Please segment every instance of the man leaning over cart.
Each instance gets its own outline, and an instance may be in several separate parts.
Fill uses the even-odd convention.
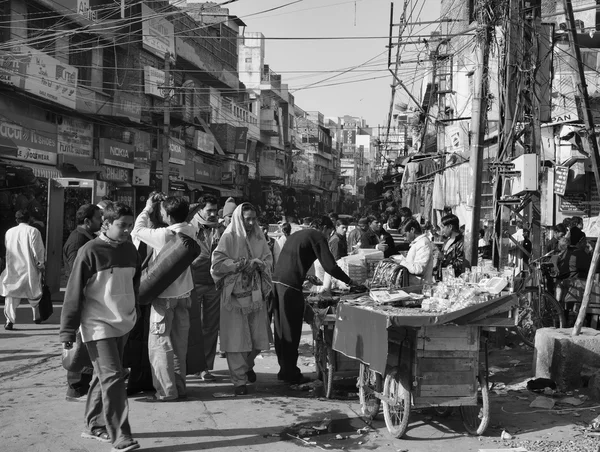
[[[305,302],[302,290],[302,286],[308,271],[317,259],[329,274],[349,285],[355,285],[351,279],[337,264],[328,246],[327,240],[331,235],[334,227],[330,217],[325,216],[313,222],[313,228],[299,231],[290,235],[283,247],[273,276],[273,280],[276,298],[273,311],[275,348],[280,368],[278,379],[293,383],[303,383],[309,381],[301,372],[297,365],[298,351],[301,336]]]

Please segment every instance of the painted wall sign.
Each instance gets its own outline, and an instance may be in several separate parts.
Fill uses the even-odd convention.
[[[93,124],[80,119],[64,116],[57,127],[58,133],[58,146],[57,153],[77,156],[82,157],[92,157],[93,151]]]
[[[143,47],[163,59],[166,52],[170,52],[174,58],[176,54],[175,45],[174,28],[173,24],[144,4],[142,4],[142,41]]]
[[[135,146],[106,138],[99,138],[100,159],[101,163],[112,166],[117,167],[132,169],[134,168],[134,162]]]
[[[42,98],[73,109],[76,108],[78,69],[62,62],[32,47],[22,45],[13,47],[11,51],[0,53],[0,81],[10,84]]]

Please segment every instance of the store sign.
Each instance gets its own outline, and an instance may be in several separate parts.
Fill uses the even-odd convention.
[[[105,138],[99,138],[100,159],[101,163],[112,166],[131,169],[134,169],[134,161],[135,147],[132,145]]]
[[[133,171],[132,185],[137,186],[150,186],[150,168],[135,168]]]
[[[181,140],[170,137],[169,140],[169,162],[180,165],[185,165],[186,161],[185,142]]]
[[[565,194],[569,172],[569,168],[564,166],[557,166],[554,168],[555,174],[555,186],[554,190],[555,194],[562,196]]]
[[[85,18],[90,21],[94,22],[98,21],[98,13],[90,8],[90,4],[89,0],[77,0],[77,13]]]
[[[248,127],[236,127],[235,144],[235,154],[245,154],[247,151],[246,145],[247,141],[247,137]]]
[[[217,166],[204,163],[195,162],[195,180],[198,182],[203,182],[217,185],[221,183],[221,168]]]
[[[157,13],[143,3],[142,4],[142,41],[143,47],[163,59],[168,51],[174,58],[176,54],[175,47],[174,25],[166,19],[160,14]]]
[[[58,135],[58,154],[65,154],[83,157],[92,157],[93,151],[93,124],[85,121],[71,117],[63,116],[61,122],[57,125]]]
[[[165,79],[165,72],[150,66],[144,66],[144,93],[146,94],[155,96],[161,98],[165,98],[169,94],[169,90],[165,89],[166,84]]]
[[[214,154],[214,150],[215,142],[214,137],[210,134],[203,132],[197,129],[194,136],[193,147],[196,149],[209,154]]]
[[[0,53],[0,81],[10,84],[32,94],[75,110],[76,104],[78,69],[62,62],[31,47],[22,45],[13,47],[11,51]]]
[[[233,185],[234,183],[234,173],[230,171],[225,171],[227,172],[222,172],[221,179],[221,184],[226,185]]]
[[[118,91],[115,91],[113,103],[113,109],[112,114],[113,116],[127,118],[134,122],[140,123],[141,121],[142,110],[140,97],[132,94]],[[163,81],[164,79],[164,72],[163,74]]]
[[[132,184],[132,171],[128,169],[110,166],[102,165],[102,169],[99,176],[100,176],[101,180],[119,182]]]
[[[16,148],[16,153],[12,155],[3,154],[7,157],[13,157],[22,160],[32,161],[55,165],[57,161],[56,153],[57,145],[57,140],[56,127],[53,123],[39,121],[15,115],[9,117],[13,120],[0,120],[0,137],[8,144]],[[4,117],[9,116],[9,112],[4,112]]]

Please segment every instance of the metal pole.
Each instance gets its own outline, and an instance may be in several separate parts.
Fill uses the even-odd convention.
[[[163,129],[162,167],[162,180],[161,191],[167,195],[169,191],[169,159],[170,155],[169,148],[170,126],[170,57],[170,52],[166,52],[164,60],[165,84],[164,112]]]
[[[593,116],[591,111],[587,88],[578,40],[573,9],[571,0],[564,0],[564,7],[568,23],[569,39],[572,54],[575,56],[577,67],[576,76],[578,81],[579,105],[583,118],[587,136],[586,138],[582,139],[584,150],[590,155],[597,189],[600,194],[600,170],[598,166],[600,163],[600,158],[596,134],[594,130]],[[579,335],[581,331],[589,302],[594,278],[600,256],[600,238],[596,243],[594,250],[591,264],[589,270],[582,302],[575,325],[572,332],[573,336]]]

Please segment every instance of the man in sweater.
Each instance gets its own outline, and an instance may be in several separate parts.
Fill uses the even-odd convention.
[[[94,376],[89,389],[85,413],[85,431],[80,435],[85,438],[113,444],[113,450],[127,452],[141,447],[132,437],[128,416],[128,406],[125,382],[125,371],[122,366],[123,354],[128,334],[136,322],[136,307],[141,271],[140,258],[134,246],[128,239],[133,223],[133,213],[130,207],[118,201],[106,207],[104,213],[106,232],[85,244],[77,254],[67,286],[61,315],[60,338],[65,350],[71,349],[76,338],[76,333],[80,326],[82,340],[86,346],[94,368]]]
[[[297,366],[298,350],[301,334],[305,303],[302,291],[302,286],[307,273],[317,258],[327,273],[349,285],[353,285],[352,280],[337,264],[329,249],[327,240],[333,231],[333,224],[328,216],[313,223],[316,228],[307,229],[291,234],[284,245],[274,272],[273,280],[276,298],[273,311],[275,348],[280,368],[277,379],[295,383],[299,383],[307,381]]]
[[[329,240],[329,247],[336,261],[348,255],[348,247],[346,239],[346,235],[348,227],[347,221],[342,219],[337,219],[335,222],[335,232]]]
[[[162,293],[152,303],[150,317],[150,331],[148,344],[149,356],[152,372],[153,385],[156,391],[156,395],[145,400],[151,402],[162,402],[173,401],[186,397],[186,361],[190,323],[189,310],[191,303],[190,296],[194,286],[190,268],[188,268]],[[148,199],[146,206],[136,220],[132,236],[147,244],[153,251],[152,261],[156,259],[167,243],[174,238],[177,233],[182,233],[191,237],[196,237],[197,229],[185,221],[189,212],[189,204],[181,197],[168,197],[160,205],[162,221],[170,226],[163,228],[151,228],[150,217],[154,208],[154,195]]]
[[[77,253],[81,247],[91,240],[96,238],[96,234],[100,229],[102,225],[102,211],[97,205],[91,204],[85,204],[79,208],[76,214],[77,227],[70,234],[63,248],[63,260],[67,274],[71,272]],[[92,377],[93,368],[87,368],[79,372],[75,372],[67,371],[67,381],[68,387],[66,395],[66,401],[78,401],[85,402]]]
[[[225,227],[218,222],[217,211],[218,207],[216,198],[210,195],[204,195],[198,201],[197,212],[189,222],[197,229],[196,240],[200,247],[201,253],[193,262],[191,267],[197,297],[201,312],[201,325],[203,338],[205,358],[207,367],[204,371],[200,372],[200,377],[205,381],[215,381],[216,377],[210,372],[214,367],[219,332],[220,318],[220,294],[210,273],[212,261],[212,254],[218,244]],[[223,208],[223,215],[228,224],[235,209],[235,205],[228,201]]]

